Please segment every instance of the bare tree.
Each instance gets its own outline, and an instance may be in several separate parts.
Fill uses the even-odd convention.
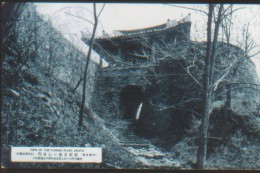
[[[1,13],[3,14],[1,20],[1,25],[2,33],[8,33],[8,34],[2,35],[2,43],[6,43],[6,38],[7,40],[10,35],[7,35],[13,33],[14,26],[15,28],[15,23],[17,22],[20,15],[24,7],[25,3],[21,3],[5,2],[1,2]]]
[[[223,18],[221,25],[222,29],[222,43],[226,42],[228,44],[226,45],[231,45],[231,42],[236,42],[236,44],[244,51],[239,54],[235,55],[237,57],[230,60],[230,57],[238,51],[234,46],[229,46],[226,50],[227,54],[225,60],[228,64],[233,64],[233,66],[229,69],[229,74],[226,74],[227,77],[228,75],[228,79],[224,76],[218,85],[224,84],[226,88],[226,101],[225,103],[226,117],[229,116],[230,111],[228,111],[232,109],[232,90],[238,87],[243,89],[243,86],[239,86],[238,82],[236,81],[238,77],[236,77],[241,70],[242,66],[246,65],[247,60],[255,56],[260,53],[259,48],[260,47],[256,44],[249,31],[250,22],[248,22],[242,27],[237,29],[241,30],[242,35],[241,36],[238,40],[233,40],[232,38],[233,22],[233,13],[234,9],[232,4],[226,10],[229,14]],[[245,73],[241,73],[239,74],[240,78],[244,78],[244,82],[252,86],[256,86],[258,82],[248,81],[246,79],[246,75]],[[252,87],[253,90],[255,90],[255,87]],[[233,62],[236,61],[235,63]]]
[[[226,41],[229,46],[230,42],[231,33],[232,25],[232,19],[233,13],[230,14],[230,15],[223,19],[222,23],[221,23],[222,25],[222,41],[224,44],[224,40],[223,39],[226,38]],[[231,89],[232,87],[230,83],[228,84],[227,85],[227,92],[226,107],[227,109],[231,109],[231,94],[232,96]],[[233,11],[233,7],[231,5],[230,9],[231,13]],[[228,49],[228,57],[230,53],[230,49]]]
[[[211,42],[211,38],[212,22],[214,13],[213,13],[217,6],[213,4],[209,4],[208,18],[207,29],[207,47],[206,52],[204,72],[203,89],[203,113],[201,123],[201,127],[199,137],[199,142],[197,154],[197,167],[203,169],[205,168],[207,151],[208,130],[209,122],[210,111],[211,97],[211,93],[213,81],[215,65],[216,47],[218,36],[219,27],[222,19],[222,17],[223,3],[219,6],[217,19],[215,24],[214,35],[213,43]]]
[[[79,117],[78,126],[79,131],[82,126],[83,120],[83,116],[85,108],[85,104],[86,90],[87,72],[89,64],[89,63],[91,56],[91,52],[93,47],[95,35],[98,23],[98,18],[100,15],[104,7],[100,10],[99,14],[97,14],[96,7],[96,3],[94,3],[93,6],[94,13],[93,11],[94,17],[94,24],[92,34],[89,43],[89,51],[88,49],[87,59],[84,70],[83,82],[82,99],[80,107]]]
[[[4,53],[9,56],[15,58],[15,60],[11,60],[16,67],[14,71],[11,76],[17,76],[23,67],[28,65],[29,60],[34,60],[38,57],[39,59],[39,55],[37,55],[37,51],[42,47],[44,43],[44,39],[53,33],[47,33],[43,38],[40,33],[38,33],[42,26],[43,26],[43,22],[42,20],[38,15],[36,11],[35,6],[31,6],[28,4],[23,5],[24,9],[24,10],[19,13],[21,13],[20,17],[16,19],[15,23],[13,25],[13,29],[7,34],[12,36],[8,37],[7,37],[4,45],[4,49],[3,53]]]
[[[232,14],[239,9],[233,10],[232,5],[228,5],[225,9],[223,4],[209,4],[208,13],[207,35],[206,50],[206,55],[198,50],[199,48],[195,46],[191,46],[192,44],[188,42],[184,42],[180,48],[174,42],[170,43],[163,42],[154,46],[156,53],[160,54],[161,59],[169,58],[176,59],[187,56],[192,60],[191,56],[193,57],[193,61],[187,61],[187,66],[184,67],[186,71],[190,76],[192,80],[196,82],[198,86],[203,88],[203,110],[201,126],[199,136],[199,143],[197,155],[197,164],[198,168],[205,169],[207,151],[208,131],[210,114],[213,109],[213,104],[217,89],[223,84],[227,84],[231,82],[231,76],[234,72],[236,68],[240,68],[241,62],[243,62],[246,58],[244,54],[240,54],[241,52],[238,47],[232,46],[230,44],[230,39],[232,19]],[[221,24],[226,26],[225,30],[225,34],[227,38],[227,43],[220,44],[218,40]],[[200,75],[193,74],[191,70],[199,65],[204,66],[203,75],[203,79],[200,79]],[[147,49],[144,48],[140,51],[133,52],[134,55],[141,57],[142,56],[151,59],[151,54],[147,53]],[[169,106],[164,105],[156,106],[161,110],[178,106],[178,104]],[[152,46],[145,41],[142,42],[142,47],[151,48]],[[228,93],[227,102],[231,103],[231,93]],[[196,51],[189,55],[189,48],[196,49]],[[197,57],[202,55],[205,57],[203,62]],[[222,47],[224,50],[218,50],[218,47]],[[219,63],[221,60],[225,63]],[[226,48],[229,50],[225,53]],[[196,52],[200,52],[197,56]],[[226,19],[224,24],[223,19]],[[189,99],[183,102],[189,101]],[[217,64],[216,61],[219,61]]]

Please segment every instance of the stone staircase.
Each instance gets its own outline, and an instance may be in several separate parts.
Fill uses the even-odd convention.
[[[119,142],[122,146],[126,147],[141,148],[148,148],[150,147],[150,143],[149,141],[142,138],[138,137],[135,135],[131,133],[127,133],[129,134],[121,135],[123,136],[119,137]]]
[[[130,152],[136,156],[136,159],[144,165],[144,167],[151,168],[180,168],[181,164],[177,161],[173,159],[169,153],[162,152],[159,148],[153,145],[150,141],[140,137],[134,134],[132,129],[133,125],[133,121],[128,121],[123,123],[125,123],[125,128],[121,128],[120,133],[121,134],[117,137],[118,139],[120,144],[124,147]]]

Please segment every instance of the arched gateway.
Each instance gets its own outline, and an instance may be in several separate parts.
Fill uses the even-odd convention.
[[[164,114],[160,111],[156,110],[150,101],[152,97],[157,97],[164,104],[169,97],[168,89],[164,91],[163,89],[170,85],[164,81],[168,78],[170,84],[176,81],[174,77],[179,74],[183,75],[183,71],[178,69],[183,69],[179,64],[179,60],[166,56],[161,52],[164,50],[163,46],[169,43],[169,45],[179,43],[190,42],[190,25],[191,27],[190,15],[179,21],[167,21],[167,23],[147,28],[132,30],[123,30],[117,31],[112,35],[106,35],[95,39],[95,43],[92,48],[99,54],[101,59],[105,60],[109,65],[105,67],[101,60],[96,72],[94,90],[92,96],[91,108],[101,116],[109,116],[112,118],[122,118],[130,120],[139,120],[135,123],[138,130],[143,129],[144,133],[148,132],[154,134],[156,129],[160,132],[167,129],[165,122],[171,123],[171,116],[169,111]],[[89,44],[89,37],[81,39],[87,44]]]
[[[128,119],[135,119],[139,107],[143,100],[143,93],[139,87],[134,85],[129,85],[122,89],[119,95],[120,99],[119,101],[120,107],[120,112],[122,113],[122,117]]]

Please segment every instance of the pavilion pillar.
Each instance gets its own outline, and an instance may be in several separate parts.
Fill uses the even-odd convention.
[[[102,69],[103,63],[102,58],[100,56],[99,63],[99,64]]]
[[[117,55],[118,55],[121,60],[122,58],[122,46],[120,45],[118,46]]]

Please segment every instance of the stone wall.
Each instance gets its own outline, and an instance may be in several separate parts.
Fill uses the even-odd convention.
[[[166,51],[171,52],[172,57],[165,58],[149,66],[133,66],[115,67],[111,66],[105,69],[101,69],[97,74],[95,90],[95,102],[91,104],[99,111],[99,115],[120,118],[124,118],[120,98],[120,92],[127,86],[138,86],[143,93],[142,101],[143,105],[140,117],[136,124],[136,131],[139,135],[155,137],[156,136],[168,138],[177,138],[185,134],[186,129],[190,128],[191,121],[194,116],[198,118],[202,111],[202,88],[203,70],[203,59],[205,51],[205,43],[184,43],[182,46]],[[236,68],[232,69],[230,73],[220,84],[215,94],[214,101],[212,107],[220,107],[224,106],[227,99],[226,81],[232,82],[249,83],[257,83],[256,69],[250,59],[243,55],[243,51],[236,47],[223,44],[219,44],[218,49],[216,65],[216,80],[222,76],[226,71],[230,64],[234,62],[237,58],[242,59],[240,64],[239,62]],[[259,91],[237,84],[232,87],[232,108],[237,112],[244,115],[251,115],[256,110]],[[187,71],[189,67],[189,75]],[[133,115],[132,119],[136,118]]]
[[[97,112],[101,117],[111,116],[115,118],[122,118],[123,116],[120,109],[120,94],[123,89],[128,86],[135,86],[139,88],[142,92],[146,90],[147,84],[147,76],[149,73],[149,69],[154,67],[152,66],[141,67],[137,67],[131,66],[133,67],[128,67],[102,68],[104,69],[99,68],[95,80],[95,85],[93,94],[93,98],[91,106],[93,110]]]

